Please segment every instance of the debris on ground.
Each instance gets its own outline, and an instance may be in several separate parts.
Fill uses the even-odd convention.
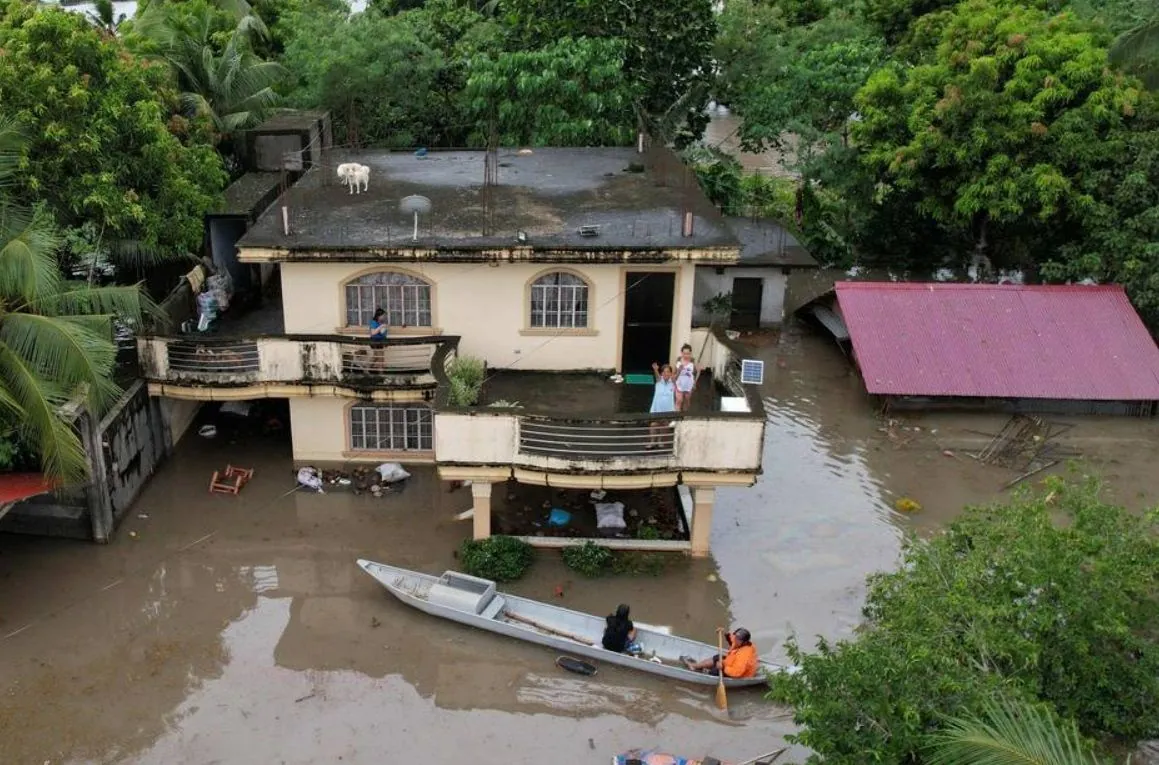
[[[920,511],[923,507],[916,501],[908,497],[904,497],[897,500],[895,504],[895,508],[898,512],[907,513],[912,513]]]

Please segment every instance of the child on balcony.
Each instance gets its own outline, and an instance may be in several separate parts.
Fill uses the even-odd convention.
[[[692,356],[692,348],[690,344],[684,344],[681,348],[681,353],[675,364],[675,406],[677,411],[682,412],[687,411],[690,405],[693,393],[700,371]]]
[[[654,394],[649,413],[655,414],[672,413],[676,411],[675,396],[675,384],[673,378],[673,370],[670,364],[666,364],[661,368],[655,361],[652,365],[655,381]],[[664,439],[664,432],[672,426],[668,421],[653,421],[650,426],[650,439],[646,448],[650,450],[672,445],[663,443]]]

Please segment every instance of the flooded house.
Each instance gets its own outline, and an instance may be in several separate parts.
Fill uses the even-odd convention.
[[[760,472],[765,416],[754,386],[740,384],[741,350],[719,330],[693,327],[698,269],[733,268],[741,258],[741,243],[673,153],[641,142],[637,148],[610,148],[405,152],[327,149],[302,165],[300,176],[248,225],[231,254],[251,285],[265,285],[259,309],[225,312],[213,326],[141,338],[141,366],[152,396],[182,402],[286,400],[295,464],[431,463],[446,481],[471,482],[476,539],[492,534],[492,486],[518,484],[589,491],[668,490],[683,508],[681,538],[639,543],[650,549],[681,549],[705,555],[716,487],[752,484]],[[652,363],[669,363],[688,342],[705,370],[691,409],[683,414],[651,417]],[[479,398],[469,403],[449,394],[458,359],[467,357],[486,362]],[[387,336],[372,341],[368,328],[381,308]],[[345,183],[338,167],[356,168],[354,182]]]
[[[835,300],[819,301],[803,309],[850,351],[868,392],[889,409],[974,409],[1026,414],[1095,414],[1153,416],[1159,411],[1159,349],[1120,286],[866,282],[848,281],[835,284]]]
[[[752,330],[777,326],[783,322],[785,297],[789,276],[795,271],[818,269],[818,263],[790,232],[779,222],[766,218],[726,217],[726,222],[740,244],[740,256],[735,264],[698,265],[695,272],[693,319],[696,326],[709,326],[715,323],[736,330]]]

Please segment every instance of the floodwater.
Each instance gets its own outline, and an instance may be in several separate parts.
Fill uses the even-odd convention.
[[[293,486],[288,447],[267,436],[230,437],[225,429],[214,442],[191,435],[153,480],[109,547],[54,540],[0,536],[0,760],[6,763],[245,763],[518,762],[605,763],[616,750],[649,745],[740,760],[777,748],[792,727],[786,712],[751,691],[731,691],[729,717],[713,709],[712,690],[686,687],[608,666],[590,679],[555,669],[553,652],[429,618],[394,601],[352,563],[361,556],[435,573],[456,565],[451,551],[471,528],[450,518],[471,503],[468,491],[448,492],[429,469],[417,468],[404,491],[382,497],[285,493]],[[560,586],[565,606],[604,613],[620,602],[633,603],[636,618],[708,641],[724,622],[747,626],[765,655],[780,659],[785,635],[846,637],[858,621],[866,573],[895,565],[904,533],[936,530],[965,505],[998,497],[1015,472],[980,464],[969,457],[1003,421],[999,418],[926,417],[890,423],[877,417],[837,347],[802,326],[755,352],[767,362],[764,391],[770,411],[763,477],[754,489],[720,490],[712,538],[715,561],[685,561],[659,577],[581,580],[546,550],[515,592],[550,601]],[[1137,507],[1151,502],[1159,489],[1152,465],[1159,436],[1152,421],[1084,421],[1073,439],[1106,472],[1119,497]],[[257,469],[255,479],[238,498],[205,493],[210,471],[229,462]],[[891,508],[903,495],[921,503],[922,511],[903,517]]]

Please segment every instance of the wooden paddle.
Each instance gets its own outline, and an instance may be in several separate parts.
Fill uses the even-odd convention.
[[[584,645],[592,645],[592,640],[566,632],[558,630],[533,620],[505,610],[502,615],[507,618],[527,625],[544,632],[568,639],[574,642]]]
[[[715,698],[717,707],[727,712],[727,700],[726,691],[724,683],[724,660],[725,656],[723,648],[724,628],[718,628],[718,649],[720,660],[717,689]]]

